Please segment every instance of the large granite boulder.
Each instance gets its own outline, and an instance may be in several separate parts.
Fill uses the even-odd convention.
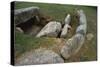
[[[41,37],[45,36],[50,37],[57,37],[59,32],[61,31],[61,23],[60,22],[52,21],[50,22],[46,25],[44,27],[37,35],[36,37]]]
[[[36,16],[37,20],[39,20],[38,16],[39,14],[39,7],[27,7],[29,8],[25,8],[14,10],[14,21],[17,26],[19,24],[27,21],[35,16]]]
[[[32,51],[27,53],[23,55],[19,58],[16,60],[15,65],[27,65],[40,64],[45,64],[58,63],[64,63],[64,60],[56,53],[51,50],[48,50],[41,48],[34,51],[35,52]]]

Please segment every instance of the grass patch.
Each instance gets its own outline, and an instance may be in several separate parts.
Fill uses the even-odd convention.
[[[32,49],[35,50],[33,49],[40,48],[42,46],[43,47],[44,46],[49,47],[53,45],[54,43],[55,45],[55,42],[53,38],[48,38],[44,37],[40,38],[36,38],[28,35],[17,32],[16,31],[15,38],[15,55],[16,57],[23,53]]]

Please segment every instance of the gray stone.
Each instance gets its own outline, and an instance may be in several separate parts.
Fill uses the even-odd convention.
[[[79,21],[81,22],[78,23],[82,24],[86,24],[87,20],[86,22],[86,16],[83,10],[78,10],[77,12],[79,17]]]
[[[65,22],[64,20],[65,23],[63,24],[69,24],[71,20],[71,17],[69,13],[65,18]]]
[[[61,51],[61,55],[66,59],[67,59],[71,56],[76,54],[82,46],[84,42],[85,39],[83,35],[81,34],[75,34],[72,38],[68,39],[68,40],[64,46],[62,47]]]
[[[15,65],[27,65],[40,64],[45,64],[58,63],[64,63],[64,60],[57,54],[51,50],[47,50],[42,48],[41,50],[41,48],[34,51],[35,52],[32,51],[25,54],[16,60]]]
[[[68,29],[69,28],[70,28],[72,27],[67,24],[65,24],[62,30],[60,37],[64,38],[67,37]]]
[[[83,10],[79,10],[77,11],[79,18],[79,26],[77,28],[76,33],[86,34],[87,28],[87,23],[86,16]]]
[[[37,16],[39,15],[39,7],[27,7],[29,8],[25,8],[14,10],[14,21],[16,25],[21,23],[24,22],[28,21],[30,19],[35,16],[36,16],[37,19],[38,17]]]
[[[69,13],[65,18],[65,21],[64,26],[61,33],[60,37],[66,38],[65,37],[67,36],[68,28],[71,28],[71,26],[69,25],[71,21],[71,17]]]
[[[76,33],[79,33],[85,35],[87,31],[86,32],[87,29],[85,24],[81,25],[79,25],[76,30]]]
[[[61,29],[61,23],[60,22],[52,21],[50,22],[46,25],[45,26],[37,35],[36,37],[41,37],[45,36],[50,37],[57,37],[57,36]]]

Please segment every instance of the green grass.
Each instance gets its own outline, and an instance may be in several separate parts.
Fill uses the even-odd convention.
[[[73,57],[77,59],[81,58],[80,59],[81,61],[88,60],[96,60],[97,58],[97,33],[96,34],[97,30],[97,8],[95,6],[89,7],[91,6],[85,6],[71,5],[67,5],[53,4],[49,4],[35,3],[19,2],[18,1],[15,5],[15,9],[25,8],[27,7],[36,6],[40,7],[41,12],[46,15],[51,16],[54,20],[58,21],[63,22],[65,17],[68,13],[70,13],[72,18],[71,22],[73,25],[72,24],[73,29],[71,35],[70,33],[68,37],[72,37],[70,36],[74,35],[77,24],[78,23],[75,16],[76,16],[76,11],[77,9],[81,9],[84,10],[85,13],[87,18],[87,33],[91,33],[95,36],[94,37],[91,41],[86,41],[83,47],[80,51],[76,57]],[[51,38],[52,39],[47,38],[49,39],[45,38],[35,38],[28,35],[17,33],[16,32],[15,45],[16,56],[18,56],[23,53],[32,49],[35,49],[40,47],[41,46],[47,46],[49,47],[53,45],[51,44],[55,44],[54,40]],[[71,59],[70,60],[70,61],[74,61],[73,58]]]
[[[17,32],[16,31],[15,38],[15,55],[16,57],[20,55],[25,52],[32,50],[31,49],[35,50],[33,49],[40,48],[46,46],[46,47],[50,47],[54,44],[56,43],[53,38],[41,37],[43,38],[36,38],[29,35],[24,34]]]

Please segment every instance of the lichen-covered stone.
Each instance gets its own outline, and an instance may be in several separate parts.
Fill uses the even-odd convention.
[[[66,59],[67,59],[71,56],[76,54],[82,46],[84,42],[85,39],[83,35],[81,34],[75,34],[72,38],[68,39],[69,40],[65,42],[67,43],[62,47],[61,51],[61,55]]]
[[[62,30],[60,37],[62,38],[63,36],[63,38],[67,37],[68,29],[69,28],[70,30],[71,26],[67,24],[65,24]]]
[[[80,33],[85,35],[87,30],[87,23],[86,16],[83,10],[79,10],[77,11],[79,18],[79,26],[77,28],[76,33]]]
[[[14,10],[14,21],[16,25],[21,23],[24,22],[28,21],[30,19],[35,16],[36,16],[37,19],[39,17],[36,15],[39,15],[39,7],[27,7],[29,8],[25,8]]]
[[[34,51],[35,52],[32,51],[27,53],[23,55],[19,58],[16,60],[15,65],[27,65],[40,64],[45,64],[58,63],[64,63],[64,60],[56,53],[51,50],[48,50],[41,48]]]
[[[61,28],[61,23],[60,22],[52,21],[50,22],[46,25],[44,27],[37,35],[36,37],[41,37],[45,36],[50,37],[57,37],[59,32],[60,32]]]
[[[87,28],[86,30],[86,25],[84,23],[83,25],[79,25],[76,30],[76,33],[79,33],[85,35],[87,31],[86,32]]]
[[[65,18],[64,25],[63,29],[62,29],[60,37],[64,37],[65,38],[66,37],[68,32],[68,28],[71,28],[71,26],[69,25],[71,21],[71,17],[69,13]]]

